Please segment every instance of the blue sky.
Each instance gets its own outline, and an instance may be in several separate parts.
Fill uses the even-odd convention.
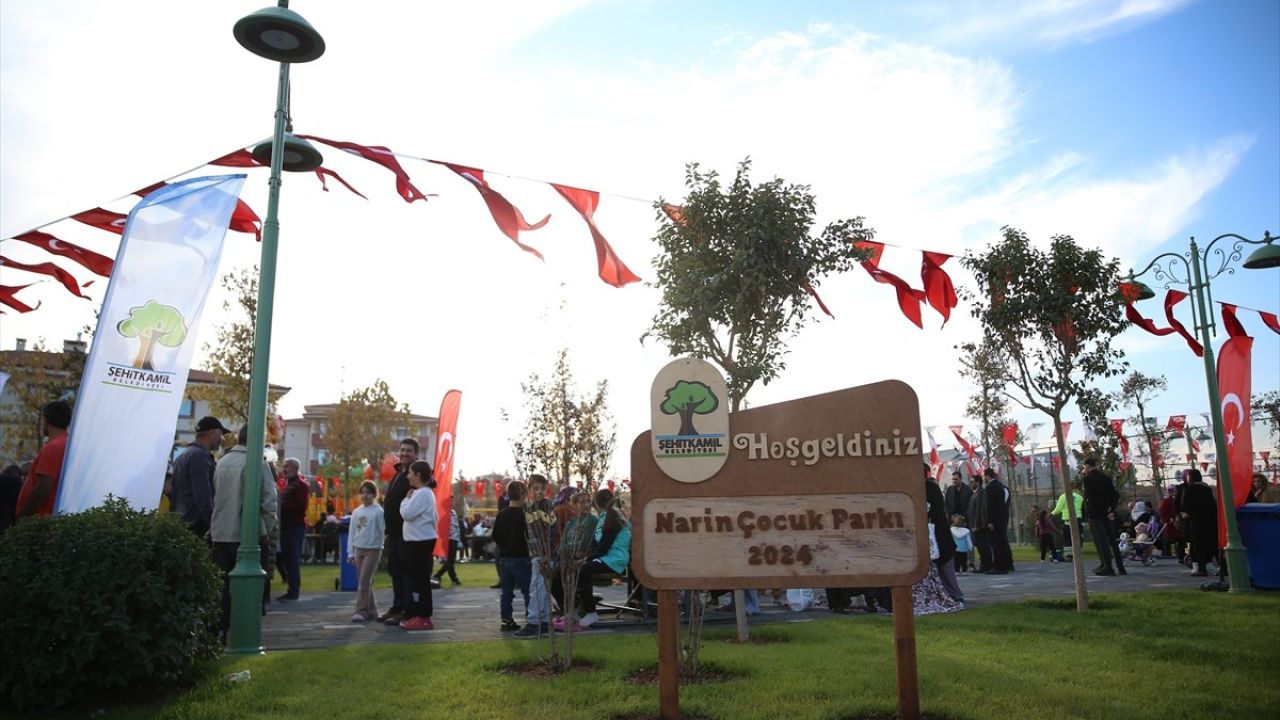
[[[286,181],[272,380],[293,387],[282,408],[286,417],[381,377],[418,412],[433,414],[445,389],[465,391],[457,468],[469,474],[511,467],[500,409],[520,413],[519,382],[532,371],[549,371],[557,349],[567,347],[583,386],[610,379],[622,448],[647,426],[647,385],[668,354],[636,342],[653,314],[655,290],[601,285],[582,222],[532,177],[601,190],[600,227],[632,269],[649,279],[654,226],[647,198],[682,196],[683,163],[697,161],[726,173],[749,154],[761,181],[775,175],[814,186],[821,221],[862,214],[886,243],[958,254],[991,243],[1008,223],[1042,241],[1063,232],[1138,266],[1163,251],[1184,251],[1188,237],[1280,232],[1280,6],[1275,2],[1148,0],[856,3],[497,2],[474,7],[388,1],[372,13],[349,4],[299,0],[292,5],[326,35],[326,57],[294,70],[294,116],[300,131],[486,168],[495,186],[532,216],[553,213],[549,226],[524,238],[548,255],[544,265],[513,248],[494,228],[473,190],[437,167],[405,161],[416,183],[440,197],[408,206],[395,197],[387,175],[350,158],[329,160],[371,200],[321,190],[307,178]],[[275,73],[232,41],[229,26],[261,2],[191,3],[8,0],[0,9],[0,237],[97,205],[128,210],[113,198],[267,136]],[[825,281],[820,291],[838,318],[815,323],[792,341],[787,373],[747,398],[753,406],[898,376],[918,388],[924,425],[961,424],[967,388],[957,380],[954,346],[978,334],[967,316],[920,331],[896,314],[891,291],[858,272]],[[1168,376],[1171,388],[1152,407],[1158,416],[1207,410],[1202,366],[1178,338],[1148,336],[1135,329],[1120,340],[1135,368]],[[48,282],[25,292],[46,304],[36,313],[0,319],[0,346],[20,337],[61,340],[92,319],[91,308]],[[1280,271],[1239,271],[1215,282],[1215,298],[1274,311],[1280,309]],[[1280,338],[1247,313],[1243,322],[1255,335],[1254,390],[1280,387]],[[115,239],[63,223],[52,230],[109,255]],[[256,245],[230,234],[223,272],[255,262]],[[387,353],[397,338],[428,335],[452,351]],[[918,283],[918,254],[889,249],[884,266]],[[265,213],[265,177],[250,176],[244,199]],[[16,259],[38,262],[41,252],[6,240],[0,250]],[[212,338],[222,295],[214,293],[199,338]]]

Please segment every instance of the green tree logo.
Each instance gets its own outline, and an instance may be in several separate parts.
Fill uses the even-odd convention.
[[[681,380],[666,391],[664,400],[660,406],[661,412],[668,415],[679,414],[681,419],[678,435],[699,435],[693,424],[693,414],[705,415],[714,412],[719,406],[719,400],[709,386],[701,382],[693,382]]]
[[[117,330],[123,337],[139,339],[139,350],[132,363],[133,368],[153,370],[152,356],[157,345],[163,345],[167,347],[179,347],[186,338],[187,330],[183,317],[177,309],[152,300],[143,306],[131,308],[129,316],[118,324]]]

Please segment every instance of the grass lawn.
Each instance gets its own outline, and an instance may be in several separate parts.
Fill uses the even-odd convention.
[[[1178,717],[1231,719],[1273,717],[1280,704],[1280,687],[1269,676],[1280,661],[1280,595],[1243,596],[1180,591],[1095,596],[1089,614],[1074,613],[1069,602],[1028,601],[917,619],[922,710],[934,717],[976,720],[980,718],[1073,718],[1121,719]],[[536,659],[546,643],[510,641],[345,647],[222,660],[220,673],[251,669],[252,681],[234,686],[212,678],[194,689],[151,704],[111,708],[94,716],[103,720],[338,717],[347,718],[491,718],[600,720],[631,713],[657,713],[657,689],[625,683],[627,674],[656,662],[656,641],[652,633],[580,637],[577,657],[594,662],[597,669],[550,678],[526,678],[502,672],[505,664]],[[682,688],[682,711],[711,718],[775,720],[835,719],[896,712],[891,617],[853,616],[756,628],[752,637],[780,639],[776,643],[742,646],[724,642],[730,630],[708,631],[703,662],[737,676],[725,682]]]

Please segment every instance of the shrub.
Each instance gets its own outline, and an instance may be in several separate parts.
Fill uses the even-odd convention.
[[[193,679],[205,661],[220,653],[215,631],[220,599],[220,579],[206,546],[174,515],[132,510],[124,500],[109,498],[104,505],[79,514],[23,519],[0,538],[0,689],[20,710],[49,709],[89,698],[99,691],[170,688]]]

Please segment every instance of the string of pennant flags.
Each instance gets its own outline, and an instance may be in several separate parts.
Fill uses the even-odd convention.
[[[1124,419],[1108,419],[1108,427],[1118,439],[1122,472],[1138,460],[1146,460],[1138,464],[1156,467],[1171,463],[1191,463],[1200,458],[1204,470],[1216,460],[1216,452],[1201,452],[1200,440],[1188,432],[1187,414],[1170,416],[1163,430],[1158,430],[1159,422],[1149,426],[1155,435],[1151,449],[1144,448],[1147,434],[1125,435]],[[937,477],[947,466],[967,468],[973,475],[990,466],[998,456],[965,438],[963,425],[948,425],[948,429],[956,439],[955,449],[963,459],[943,460],[934,433],[938,426],[925,427],[930,447],[929,464]],[[1001,426],[1001,447],[1010,466],[1044,464],[1038,457],[1039,435],[1049,423],[1039,422],[1030,424],[1021,435],[1019,443],[1019,424],[1015,422]],[[1083,424],[1083,438],[1073,443],[1067,441],[1073,421],[1064,421],[1060,429],[1066,445],[1100,441],[1093,427]],[[1184,438],[1187,443],[1187,452],[1159,452],[1159,444],[1163,439]],[[1205,432],[1211,431],[1212,425],[1209,413],[1199,413],[1205,424],[1200,429]],[[1260,450],[1255,454],[1269,467],[1271,450]],[[1061,457],[1052,454],[1057,446],[1051,446],[1049,450],[1054,468],[1060,467]],[[1074,471],[1077,467],[1075,455],[1068,453],[1067,463]],[[1130,438],[1143,440],[1135,452],[1130,444]],[[1016,451],[1022,446],[1028,450],[1021,454]]]
[[[313,135],[299,136],[323,144],[381,166],[393,175],[397,195],[407,203],[426,200],[437,195],[425,192],[416,185],[400,160],[414,160],[442,167],[471,184],[481,197],[499,231],[521,250],[545,261],[544,255],[521,236],[542,229],[551,218],[550,213],[531,223],[525,214],[491,184],[486,170],[441,160],[402,154],[383,146],[333,140]],[[922,250],[922,289],[916,289],[900,277],[879,266],[886,247],[898,247],[884,242],[862,241],[857,244],[871,255],[860,263],[874,281],[893,286],[902,315],[918,327],[923,327],[922,306],[926,303],[941,315],[944,325],[958,301],[951,278],[941,267],[952,255]],[[70,220],[120,236],[128,216],[99,206],[42,224],[5,240],[26,243],[68,261],[97,276],[109,278],[115,261],[110,257],[61,238],[46,230],[55,223]],[[598,277],[605,283],[620,288],[640,280],[615,251],[594,219],[602,193],[553,182],[522,178],[550,185],[584,222],[595,248]],[[54,262],[25,263],[0,254],[0,266],[52,278],[74,296],[89,299],[82,291],[95,281],[79,282],[71,271]],[[229,224],[229,230],[261,238],[262,219],[243,199],[238,201]],[[266,167],[245,147],[205,163],[214,166],[241,168]],[[39,301],[33,306],[18,298],[18,293],[37,283],[19,285],[0,285],[0,303],[22,314],[40,308]],[[328,193],[330,179],[366,201],[368,197],[330,167],[323,165],[314,170],[322,189]],[[202,165],[130,193],[144,197],[176,178],[199,169]],[[807,284],[804,288],[827,316],[835,317],[813,287]],[[680,207],[666,204],[663,208],[675,222],[682,222]],[[643,200],[618,195],[631,202]]]

